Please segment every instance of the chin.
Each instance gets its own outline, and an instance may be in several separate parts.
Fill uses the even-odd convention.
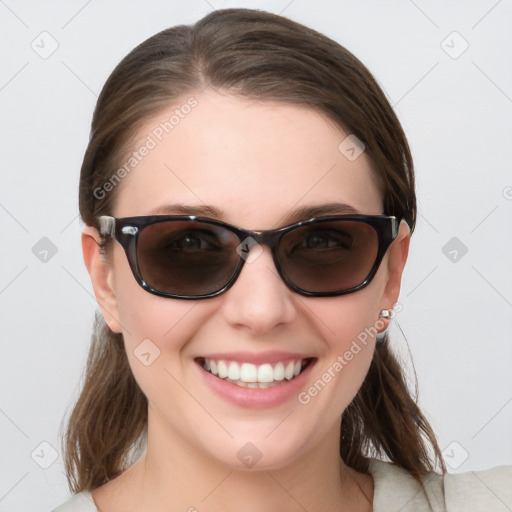
[[[212,458],[216,459],[219,463],[233,470],[242,471],[261,471],[278,470],[288,466],[298,459],[307,441],[299,442],[291,439],[289,428],[286,433],[281,435],[275,433],[265,439],[266,434],[255,437],[239,437],[234,439],[227,445],[219,451],[220,445],[212,453],[211,444],[209,448]]]

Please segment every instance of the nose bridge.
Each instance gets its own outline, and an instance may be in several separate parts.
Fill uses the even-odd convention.
[[[245,239],[241,242],[239,250],[240,257],[245,260],[236,281],[226,294],[223,306],[225,317],[232,325],[244,326],[255,333],[267,332],[276,326],[286,324],[292,321],[295,311],[291,297],[291,292],[281,277],[277,268],[273,248],[279,234],[274,231],[244,231]],[[248,240],[250,236],[254,241]]]
[[[275,267],[278,267],[275,256],[274,246],[275,246],[277,240],[276,235],[278,235],[277,230],[251,230],[239,229],[238,234],[240,240],[240,243],[236,250],[239,256],[244,260],[240,272],[249,265],[252,265],[260,256],[265,250],[267,247],[272,259],[271,265],[273,263]],[[264,264],[268,267],[268,263]]]
[[[278,257],[277,245],[281,236],[282,228],[274,230],[239,230],[240,244],[237,249],[238,254],[244,261],[243,268],[248,263],[250,264],[256,260],[264,250],[263,247],[267,247],[270,253],[276,276],[282,279],[280,272],[280,263]]]
[[[255,241],[251,244],[251,248],[256,245],[255,242],[261,246],[262,245],[269,247],[273,256],[274,256],[278,241],[281,236],[282,228],[274,230],[256,230],[252,231],[248,230],[242,230],[241,233],[243,237],[242,244],[247,240],[251,238]]]

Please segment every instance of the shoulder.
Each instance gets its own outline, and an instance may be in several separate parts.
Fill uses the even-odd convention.
[[[455,512],[469,510],[476,511],[495,512],[508,511],[512,509],[512,466],[499,466],[490,469],[479,471],[473,471],[457,474],[446,474],[444,480],[445,498],[448,512]]]
[[[370,463],[370,472],[374,479],[374,512],[381,512],[399,511],[404,512],[465,512],[469,510],[473,512],[495,512],[508,511],[512,509],[512,467],[502,466],[483,471],[479,471],[456,474],[446,474],[430,473],[424,477],[421,485],[403,469],[390,463],[372,459]]]
[[[53,510],[52,512],[99,512],[93,500],[91,493],[88,491],[82,491],[72,497],[67,501]]]
[[[444,505],[443,476],[436,473],[429,473],[423,480],[423,486],[418,482],[404,469],[393,464],[375,459],[370,460],[370,472],[374,480],[374,512],[446,512]]]

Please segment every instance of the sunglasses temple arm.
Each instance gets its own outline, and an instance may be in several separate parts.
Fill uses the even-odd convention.
[[[101,235],[109,235],[113,237],[115,236],[115,218],[111,216],[100,216],[99,219],[99,231]]]

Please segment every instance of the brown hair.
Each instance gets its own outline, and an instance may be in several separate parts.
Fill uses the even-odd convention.
[[[213,12],[191,26],[177,26],[160,32],[139,45],[124,58],[109,77],[99,97],[93,117],[90,139],[81,170],[79,201],[81,217],[87,225],[98,227],[97,216],[111,214],[119,186],[106,194],[104,184],[111,179],[142,125],[173,101],[198,92],[208,86],[244,97],[304,105],[317,109],[363,142],[381,186],[385,214],[404,218],[413,230],[416,218],[413,164],[407,141],[397,118],[384,94],[368,70],[346,49],[318,32],[278,15],[250,9],[226,9]],[[147,400],[135,381],[129,366],[121,334],[114,333],[97,317],[81,393],[69,419],[64,445],[66,470],[70,489],[74,492],[98,487],[125,470],[136,450],[141,448],[147,433]],[[434,433],[410,393],[402,370],[385,339],[377,346],[369,371],[357,395],[342,416],[341,456],[346,464],[361,472],[369,472],[369,456],[381,456],[403,468],[419,481],[427,472],[446,469]]]

